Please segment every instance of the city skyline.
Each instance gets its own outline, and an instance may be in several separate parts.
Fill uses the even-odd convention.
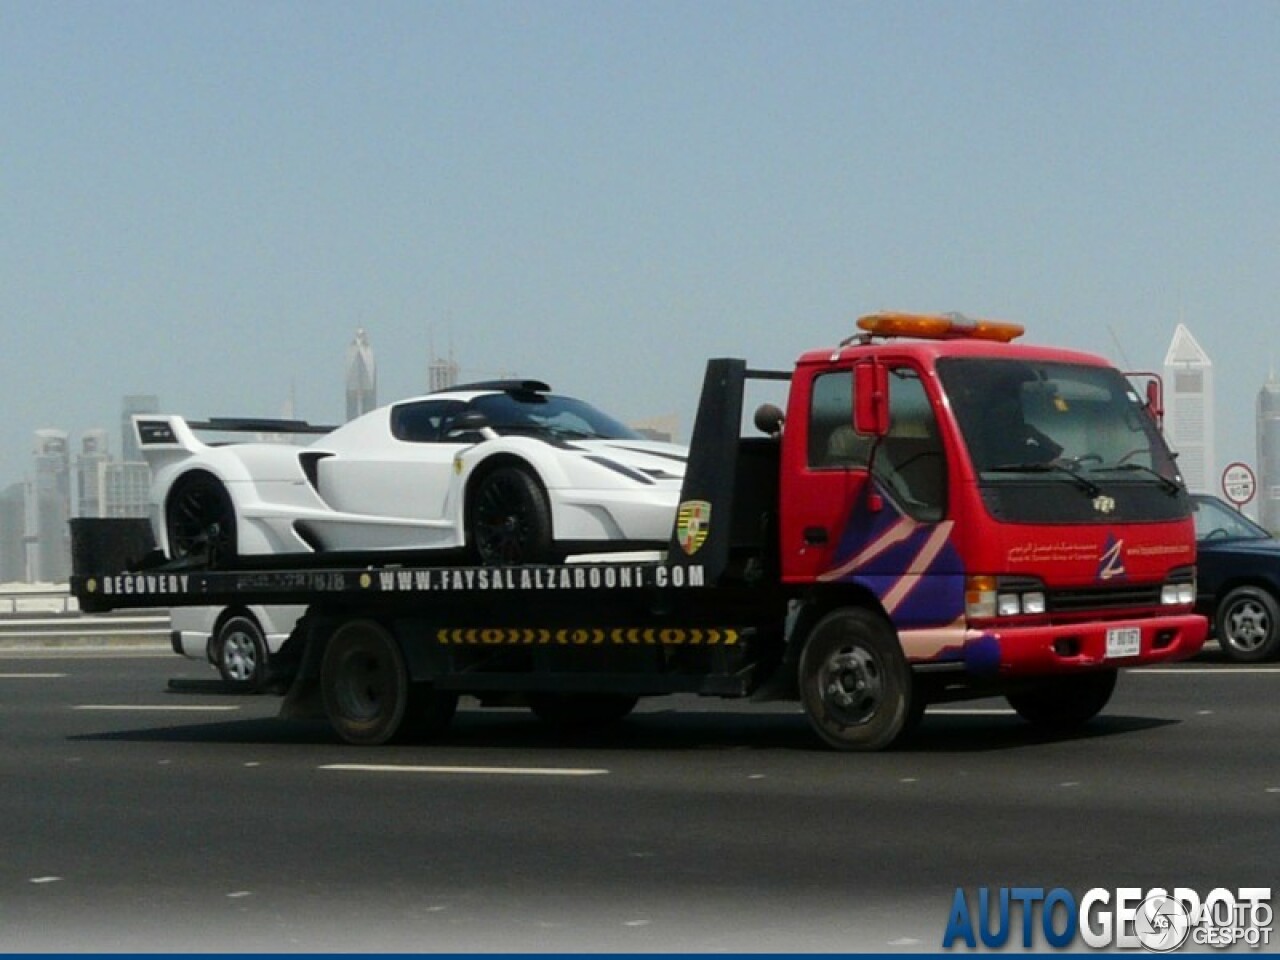
[[[1158,368],[1174,320],[1191,327],[1218,369],[1219,457],[1252,459],[1254,397],[1270,366],[1280,281],[1274,237],[1280,196],[1273,188],[1280,122],[1266,100],[1280,87],[1280,5],[1259,3],[1005,4],[714,3],[477,5],[296,3],[192,5],[46,4],[4,1],[0,78],[6,92],[6,251],[0,262],[0,310],[9,336],[0,364],[8,404],[0,428],[0,478],[26,474],[33,426],[111,421],[118,396],[149,390],[177,413],[242,416],[277,412],[295,384],[298,417],[338,423],[345,408],[332,386],[354,327],[369,329],[379,349],[378,395],[393,399],[418,393],[431,325],[450,330],[453,350],[480,371],[518,370],[629,419],[694,408],[705,359],[728,355],[771,368],[852,334],[856,316],[881,310],[961,313],[1025,323],[1030,341],[1105,354],[1121,368]]]
[[[69,519],[84,516],[147,516],[150,470],[141,460],[131,425],[132,414],[161,412],[159,398],[153,394],[131,394],[121,397],[120,456],[114,456],[107,429],[95,425],[79,431],[80,451],[72,463],[73,433],[59,427],[35,428],[31,476],[7,485],[0,483],[0,582],[27,580],[54,582],[65,580],[71,568]],[[1212,359],[1185,324],[1177,323],[1165,354],[1163,372],[1165,405],[1164,436],[1178,456],[1179,466],[1189,491],[1220,495],[1221,466],[1215,455],[1216,409]],[[1280,384],[1273,370],[1258,391],[1255,408],[1255,455],[1243,461],[1254,468],[1259,488],[1247,511],[1273,530],[1280,521],[1280,401]],[[348,419],[368,411],[376,401],[377,359],[369,332],[361,326],[347,346],[343,383]],[[424,393],[445,389],[459,382],[460,368],[450,349],[447,357],[434,353],[434,344],[426,368]],[[632,420],[636,426],[678,440],[679,414],[667,413]]]

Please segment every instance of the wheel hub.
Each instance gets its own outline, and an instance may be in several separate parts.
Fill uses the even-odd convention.
[[[831,714],[846,726],[865,723],[873,717],[883,698],[883,683],[878,664],[868,652],[859,648],[847,648],[836,652],[823,664],[818,681],[823,698]]]
[[[224,650],[224,662],[228,672],[234,679],[245,681],[252,677],[256,667],[256,651],[251,639],[240,633],[234,633],[226,639]]]
[[[1265,612],[1256,604],[1244,603],[1231,612],[1228,618],[1229,628],[1229,640],[1237,647],[1247,650],[1256,649],[1268,636],[1269,626]]]

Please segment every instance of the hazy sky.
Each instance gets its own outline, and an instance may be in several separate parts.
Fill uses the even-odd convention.
[[[1025,322],[1032,340],[1102,352],[1128,368],[1158,368],[1180,319],[1215,361],[1220,460],[1254,460],[1254,400],[1273,362],[1280,310],[1280,4],[1243,2],[624,2],[76,2],[0,0],[0,298],[6,344],[0,355],[0,487],[29,473],[34,429],[109,430],[116,451],[122,394],[157,393],[165,410],[193,415],[279,415],[293,388],[299,417],[330,422],[342,417],[344,353],[357,327],[366,327],[378,362],[381,402],[423,392],[430,353],[452,350],[467,379],[518,371],[631,419],[677,412],[689,429],[705,357],[731,355],[774,366],[849,334],[856,316],[879,309],[955,311]]]

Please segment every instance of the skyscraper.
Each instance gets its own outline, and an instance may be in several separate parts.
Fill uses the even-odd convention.
[[[159,401],[155,395],[127,395],[123,397],[121,427],[121,461],[128,463],[143,462],[134,433],[132,423],[132,414],[147,414],[159,412]]]
[[[374,356],[365,329],[359,328],[347,352],[346,375],[346,419],[350,420],[377,407],[376,390],[376,368]]]
[[[1280,382],[1273,371],[1258,394],[1256,414],[1257,452],[1258,517],[1261,524],[1273,533],[1280,532]]]
[[[36,580],[46,582],[66,582],[70,573],[70,461],[67,432],[53,429],[41,429],[35,433],[35,478],[33,490],[34,527],[36,554],[34,572]]]
[[[1217,483],[1214,443],[1214,414],[1212,364],[1208,356],[1185,326],[1180,323],[1176,329],[1164,362],[1165,398],[1164,430],[1166,439],[1177,454],[1179,468],[1189,490],[1193,492],[1213,492]]]
[[[83,433],[81,437],[81,451],[77,459],[77,504],[76,515],[82,517],[100,517],[105,515],[101,501],[101,475],[103,467],[110,462],[107,439],[107,430],[100,428],[94,428]]]
[[[15,582],[28,580],[26,557],[26,507],[25,484],[16,482],[0,492],[0,582]]]
[[[448,359],[437,356],[433,356],[428,366],[428,392],[434,392],[449,389],[457,384],[459,376],[459,368],[451,353]]]

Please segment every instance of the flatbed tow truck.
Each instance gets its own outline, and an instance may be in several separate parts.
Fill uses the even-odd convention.
[[[709,360],[691,441],[688,468],[669,547],[660,561],[615,560],[530,566],[454,566],[383,555],[336,567],[289,558],[225,571],[158,559],[148,520],[73,521],[74,591],[84,611],[187,605],[301,604],[308,610],[269,666],[286,717],[325,716],[343,741],[369,745],[441,732],[464,694],[488,703],[524,703],[545,719],[599,725],[623,718],[642,697],[675,694],[799,700],[817,736],[836,750],[880,750],[904,739],[930,703],[1001,694],[1030,723],[1058,729],[1077,727],[1106,707],[1121,668],[1184,659],[1200,650],[1208,628],[1194,612],[1194,533],[1188,496],[1158,429],[1159,390],[1142,397],[1121,373],[1093,354],[1014,344],[1021,326],[945,315],[879,314],[859,319],[860,332],[833,348],[807,352],[790,371],[753,370],[741,359]],[[747,383],[780,382],[787,390],[786,410],[767,404],[755,412],[759,435],[742,435]]]

